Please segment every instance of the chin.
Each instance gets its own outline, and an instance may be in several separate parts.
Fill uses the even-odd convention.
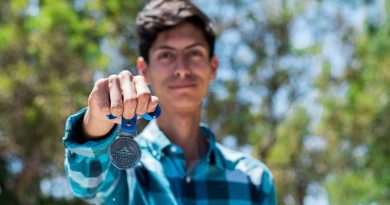
[[[201,109],[203,101],[203,96],[199,95],[194,95],[194,93],[188,94],[190,93],[168,93],[170,94],[164,96],[160,98],[160,103],[167,105],[170,109],[171,107],[174,111],[183,112],[192,112]]]
[[[188,112],[197,110],[200,106],[198,104],[192,103],[174,103],[170,105],[172,106],[170,107],[174,108],[175,111],[179,111]]]
[[[194,100],[190,100],[178,99],[177,100],[173,100],[167,104],[171,107],[176,111],[181,112],[190,112],[198,110],[200,107],[201,109],[202,101],[198,102]]]

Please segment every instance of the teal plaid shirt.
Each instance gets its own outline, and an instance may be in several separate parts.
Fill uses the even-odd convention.
[[[140,163],[134,168],[125,171],[119,170],[110,164],[107,152],[109,145],[116,137],[117,133],[116,128],[104,139],[79,142],[81,130],[81,124],[85,109],[69,117],[66,126],[65,134],[63,140],[65,147],[65,168],[72,191],[77,196],[93,204],[116,204],[120,205],[133,204],[166,204],[170,205],[187,204],[195,204],[199,205],[214,204],[247,205],[252,204],[271,205],[276,204],[274,180],[268,168],[261,162],[245,154],[231,150],[216,142],[213,133],[204,125],[200,126],[206,137],[209,144],[208,153],[192,167],[188,169],[185,168],[185,160],[183,151],[180,147],[170,142],[166,136],[159,129],[155,121],[151,121],[143,131],[136,139],[140,145],[142,152]]]

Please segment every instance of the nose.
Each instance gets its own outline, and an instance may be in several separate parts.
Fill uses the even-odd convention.
[[[177,59],[176,66],[174,72],[175,77],[180,78],[185,78],[190,76],[191,74],[191,69],[190,69],[188,64],[184,56],[183,55],[179,55]]]

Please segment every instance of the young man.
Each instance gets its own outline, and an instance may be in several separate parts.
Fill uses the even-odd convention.
[[[213,52],[215,36],[208,18],[192,4],[184,0],[151,0],[137,18],[137,27],[140,40],[140,56],[137,61],[137,68],[140,75],[134,75],[127,71],[97,81],[89,97],[88,107],[68,119],[64,140],[66,151],[65,168],[74,194],[94,204],[276,204],[274,182],[270,172],[264,164],[246,155],[226,148],[215,141],[214,133],[200,122],[202,102],[208,90],[209,85],[215,77],[218,65],[217,59]],[[152,112],[156,109],[157,104],[161,106],[162,112],[159,118],[150,122],[140,135],[135,138],[141,147],[142,155],[139,165],[127,170],[119,170],[110,163],[107,149],[117,135],[117,128],[121,118],[129,119],[134,116]],[[110,114],[119,118],[112,120],[105,117]],[[155,96],[151,95],[148,85],[153,87]]]

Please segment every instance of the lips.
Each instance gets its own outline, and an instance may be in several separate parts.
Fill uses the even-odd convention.
[[[194,83],[184,83],[180,84],[176,84],[170,85],[168,87],[171,89],[180,89],[191,88],[196,87],[196,84]]]

